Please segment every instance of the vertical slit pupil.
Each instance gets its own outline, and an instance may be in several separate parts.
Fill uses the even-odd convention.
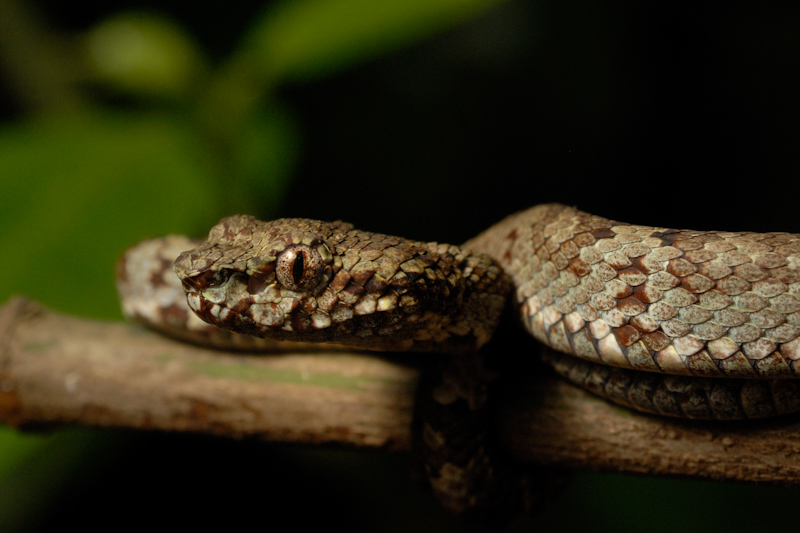
[[[304,254],[299,252],[296,256],[292,266],[292,276],[294,283],[299,285],[302,282],[304,274]]]

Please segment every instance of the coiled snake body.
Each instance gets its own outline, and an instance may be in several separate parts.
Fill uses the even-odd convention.
[[[235,332],[287,341],[327,341],[380,350],[474,353],[491,337],[509,294],[523,326],[547,347],[542,358],[562,376],[616,403],[655,414],[712,419],[754,418],[800,411],[800,399],[794,379],[800,371],[800,234],[672,230],[614,222],[564,205],[546,204],[512,215],[460,247],[361,232],[342,222],[328,223],[303,219],[283,219],[268,223],[240,215],[221,220],[201,245],[174,237],[142,244],[124,257],[119,284],[125,313],[185,339],[199,335],[215,344],[254,349],[259,341],[213,329],[188,313],[185,302],[203,321]],[[435,456],[429,471],[434,486],[449,506],[458,511],[481,505],[470,493],[472,465]],[[483,386],[458,384],[465,365],[460,363],[433,388],[432,397],[445,408],[461,399],[476,411]],[[427,428],[426,444],[443,454],[453,451],[436,428]],[[500,481],[491,467],[480,465],[507,492],[525,488],[522,481]],[[182,284],[188,300],[174,302]],[[174,266],[178,279],[167,270],[180,251]]]

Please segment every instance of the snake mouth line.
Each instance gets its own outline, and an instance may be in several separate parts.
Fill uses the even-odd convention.
[[[277,302],[261,303],[253,301],[253,296],[241,299],[234,305],[230,305],[216,294],[206,294],[214,289],[202,291],[191,290],[186,292],[188,306],[204,321],[219,328],[237,331],[242,328],[254,335],[263,336],[281,332],[286,333],[311,331],[320,331],[330,328],[333,324],[330,316],[316,313],[310,315],[303,310],[301,301],[293,298],[284,298]]]

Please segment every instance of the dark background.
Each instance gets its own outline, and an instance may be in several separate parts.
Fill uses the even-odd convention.
[[[799,231],[793,203],[800,188],[797,177],[800,140],[797,55],[800,50],[800,6],[737,3],[692,5],[622,2],[511,2],[466,27],[325,82],[287,90],[286,96],[302,118],[307,148],[284,208],[287,213],[318,213],[321,218],[355,217],[393,232],[413,231],[424,238],[461,241],[509,213],[542,202],[558,201],[618,220],[671,227]],[[309,189],[335,193],[335,201],[325,194],[308,194]]]

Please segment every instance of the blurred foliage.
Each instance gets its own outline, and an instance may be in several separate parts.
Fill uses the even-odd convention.
[[[475,14],[499,2],[494,0],[416,0],[377,2],[370,0],[308,0],[300,2],[281,2],[255,23],[245,40],[246,44],[241,52],[245,66],[249,71],[255,65],[264,78],[279,81],[289,79],[309,79],[328,74],[413,41]]]
[[[198,48],[181,27],[167,19],[148,14],[124,12],[102,22],[86,33],[86,61],[96,79],[107,84],[108,90],[127,93],[136,98],[144,98],[148,96],[181,98],[189,96],[204,67]]]
[[[214,207],[214,172],[207,144],[180,121],[153,113],[127,114],[85,112],[61,116],[57,121],[40,117],[35,121],[20,123],[0,133],[0,158],[6,178],[0,181],[0,210],[3,214],[0,242],[2,258],[9,274],[0,281],[0,292],[4,297],[19,292],[64,311],[100,317],[118,317],[118,306],[113,295],[113,266],[123,247],[146,237],[198,228],[205,218],[196,206]]]

